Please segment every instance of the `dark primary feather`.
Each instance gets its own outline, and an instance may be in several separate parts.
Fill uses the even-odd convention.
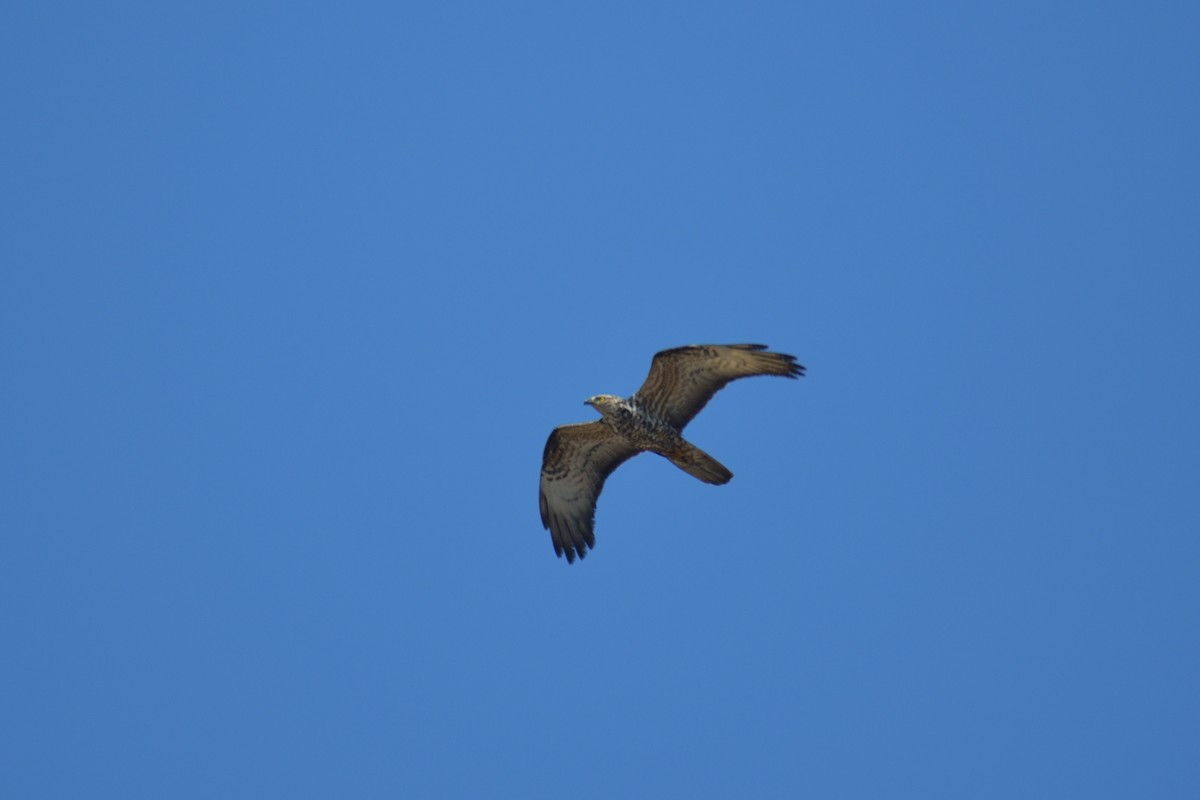
[[[681,431],[705,406],[713,395],[732,380],[759,375],[776,375],[795,379],[804,375],[804,367],[796,363],[794,356],[766,351],[765,345],[740,344],[736,345],[693,345],[661,351],[654,356],[648,378],[634,396],[634,401],[647,407]]]

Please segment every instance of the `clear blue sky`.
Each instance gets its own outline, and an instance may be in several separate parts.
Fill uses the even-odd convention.
[[[1194,3],[116,3],[8,3],[0,13],[0,360],[0,635],[0,795],[7,798],[453,797],[1190,798],[1200,797],[1200,378],[1200,109],[1200,13]],[[690,438],[737,473],[726,487],[705,486],[652,455],[633,460],[610,479],[598,511],[597,548],[582,565],[557,560],[537,515],[537,475],[551,427],[594,417],[584,397],[637,389],[656,350],[688,343],[762,341],[807,365],[805,380],[744,380],[723,391],[689,429]]]

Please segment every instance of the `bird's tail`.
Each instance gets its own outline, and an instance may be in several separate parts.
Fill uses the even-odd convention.
[[[693,445],[685,442],[684,447],[667,457],[678,467],[689,474],[706,483],[718,485],[725,484],[733,477],[733,473],[708,454]]]

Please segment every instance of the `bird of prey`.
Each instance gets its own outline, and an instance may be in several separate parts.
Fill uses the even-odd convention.
[[[760,375],[775,375],[796,379],[806,372],[793,356],[767,351],[765,345],[737,344],[733,345],[692,345],[661,351],[654,356],[647,379],[636,393],[626,400],[612,395],[597,395],[584,401],[602,415],[600,420],[557,427],[552,431],[544,449],[539,502],[543,527],[549,529],[556,554],[571,563],[594,546],[594,518],[597,501],[607,476],[627,459],[647,450],[665,457],[682,470],[704,482],[717,485],[727,483],[734,474],[709,455],[683,439],[682,430],[702,410],[714,394],[734,379]]]

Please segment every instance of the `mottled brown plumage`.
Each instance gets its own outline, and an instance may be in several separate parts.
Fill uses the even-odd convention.
[[[571,563],[594,546],[594,517],[596,504],[606,478],[616,467],[638,453],[648,451],[666,457],[683,470],[705,482],[719,485],[730,481],[732,473],[709,455],[682,438],[682,431],[717,392],[733,379],[759,375],[776,375],[795,379],[805,373],[793,356],[766,351],[763,345],[691,345],[656,353],[648,377],[640,389],[628,399],[601,394],[584,401],[602,414],[601,420],[557,427],[551,434],[545,446],[540,484],[539,503],[543,526],[550,530],[555,552]]]

